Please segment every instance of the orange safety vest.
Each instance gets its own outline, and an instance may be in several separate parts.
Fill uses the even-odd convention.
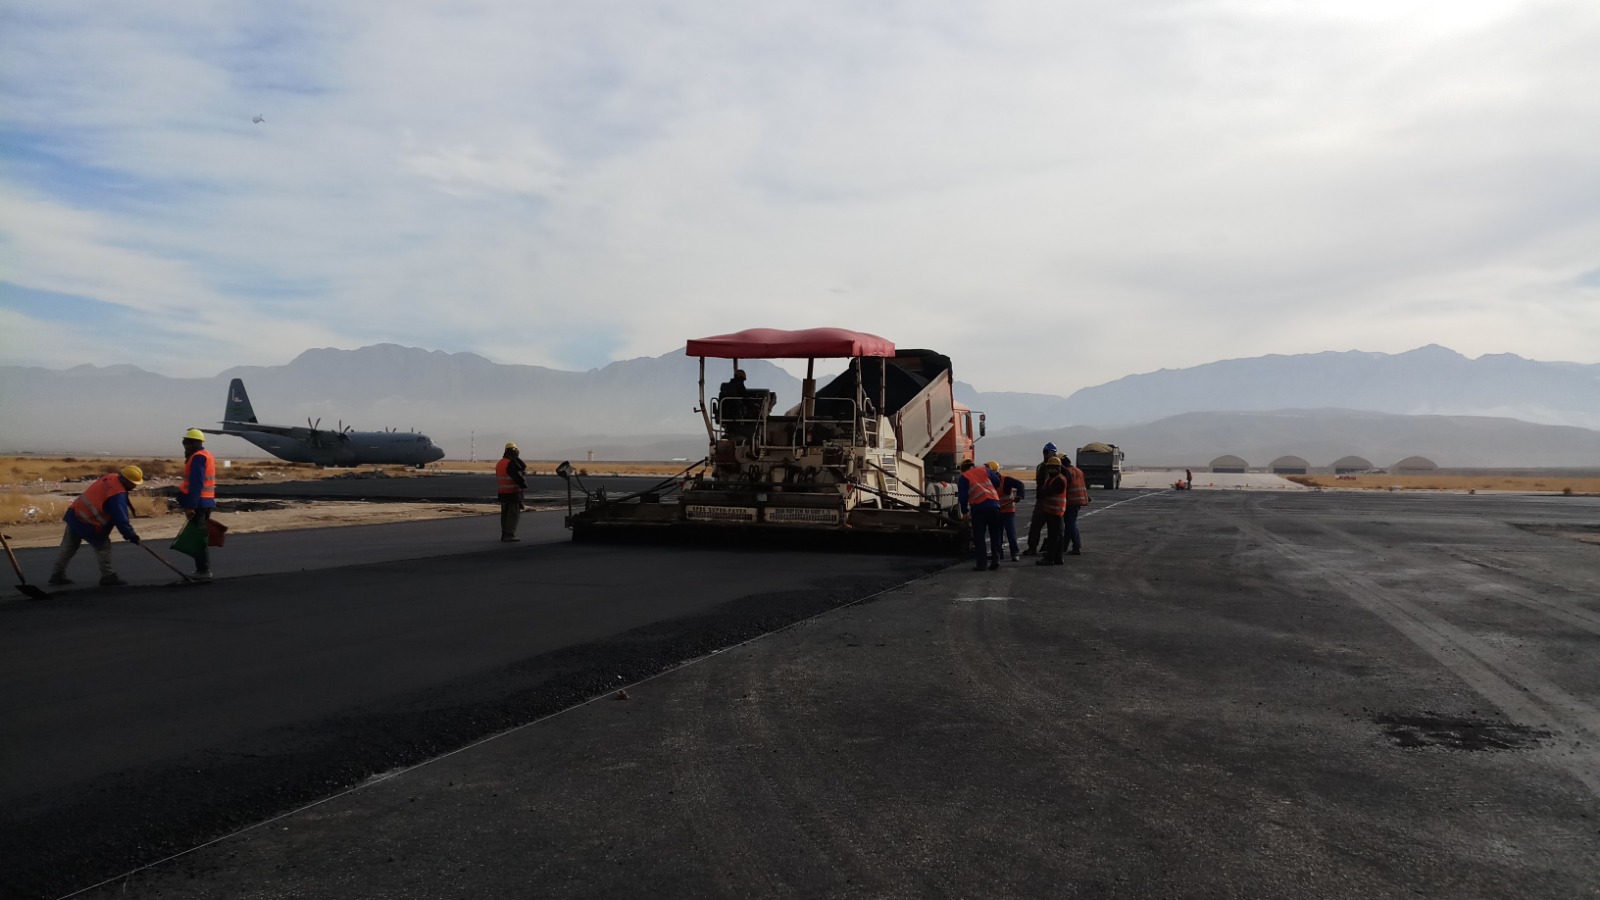
[[[989,473],[986,467],[973,466],[963,473],[963,477],[968,481],[968,500],[969,506],[975,506],[981,503],[991,501],[999,502],[999,494],[989,477]]]
[[[1090,499],[1085,477],[1081,470],[1074,466],[1068,466],[1066,474],[1069,483],[1066,497],[1068,506],[1080,507],[1089,505]]]
[[[199,449],[186,461],[184,478],[178,489],[179,494],[189,494],[191,468],[197,459],[204,465],[202,486],[200,494],[200,499],[215,499],[215,459],[209,450]]]
[[[1055,517],[1064,517],[1067,506],[1066,493],[1067,483],[1059,473],[1047,481],[1042,488],[1037,502],[1047,515]]]
[[[79,520],[98,529],[109,530],[112,523],[110,517],[103,511],[107,503],[114,495],[126,493],[118,473],[110,473],[98,479],[71,504],[70,508]]]
[[[1003,514],[1014,514],[1016,510],[1016,500],[1012,491],[1007,491],[1002,494],[1000,501],[1001,503],[1000,509]]]
[[[505,457],[497,462],[495,469],[497,480],[497,493],[502,495],[519,493],[521,489],[510,476],[510,468],[512,461],[509,457]]]

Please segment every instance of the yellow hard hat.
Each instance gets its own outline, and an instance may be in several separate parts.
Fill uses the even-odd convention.
[[[504,449],[509,450],[515,450],[519,449],[517,445],[513,442],[507,442]]]
[[[141,467],[131,465],[125,467],[120,470],[119,474],[124,478],[136,486],[142,484],[144,477]]]
[[[191,428],[184,434],[183,439],[188,440],[205,441],[205,434],[196,428]]]
[[[993,460],[985,462],[985,466],[992,471],[999,471],[1000,467],[997,461]]]
[[[1062,458],[1058,455],[1052,454],[1045,462],[1046,467],[1060,467],[1062,464]]]

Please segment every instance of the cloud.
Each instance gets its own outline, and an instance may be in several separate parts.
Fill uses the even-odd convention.
[[[579,369],[676,348],[685,338],[752,327],[850,326],[951,353],[961,378],[985,389],[1069,391],[1131,373],[1265,353],[1349,349],[1398,351],[1438,341],[1463,352],[1598,361],[1600,316],[1584,279],[1600,241],[1600,102],[1573,86],[1596,82],[1600,10],[1582,0],[1283,4],[1218,0],[1136,3],[630,4],[624,11],[551,3],[417,4],[354,0],[339,4],[57,4],[8,14],[0,62],[9,100],[0,111],[0,245],[12,283],[139,311],[122,360],[171,374],[210,374],[234,363],[279,364],[309,346],[394,342]],[[55,352],[60,366],[84,362],[70,337]]]

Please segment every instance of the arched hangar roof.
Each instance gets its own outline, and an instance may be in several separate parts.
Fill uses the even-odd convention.
[[[1430,459],[1420,456],[1410,456],[1395,463],[1393,469],[1404,471],[1432,471],[1438,468],[1437,464]]]
[[[1276,459],[1271,462],[1269,467],[1274,470],[1281,469],[1295,469],[1304,470],[1308,469],[1310,465],[1308,461],[1300,457],[1292,455],[1285,455]]]
[[[1373,464],[1368,460],[1359,456],[1349,455],[1336,460],[1332,465],[1335,472],[1348,471],[1363,471],[1374,468]]]
[[[1220,469],[1237,469],[1242,470],[1248,468],[1248,463],[1240,457],[1232,455],[1224,455],[1216,458],[1211,461],[1210,466],[1213,470]]]

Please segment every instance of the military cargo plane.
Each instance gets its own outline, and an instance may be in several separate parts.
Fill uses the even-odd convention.
[[[313,423],[309,418],[307,427],[260,424],[255,415],[241,378],[231,380],[221,429],[200,429],[207,433],[239,437],[285,461],[313,463],[325,467],[344,467],[362,465],[413,465],[419,468],[444,457],[445,453],[425,435],[414,432],[385,431],[371,432],[355,431],[340,424],[336,429],[319,429],[320,419]]]

